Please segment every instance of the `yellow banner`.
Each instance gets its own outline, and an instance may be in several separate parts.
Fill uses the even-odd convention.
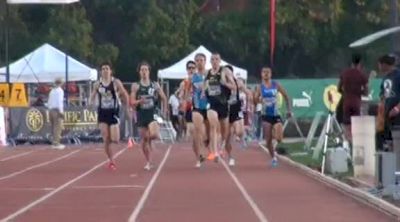
[[[16,83],[12,84],[11,96],[8,105],[10,107],[28,107],[28,98],[25,87],[25,84],[21,83]]]

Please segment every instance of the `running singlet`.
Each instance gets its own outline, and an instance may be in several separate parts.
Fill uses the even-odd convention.
[[[279,113],[277,104],[277,100],[278,92],[277,83],[273,80],[270,87],[268,87],[261,83],[262,108],[262,115],[276,117],[274,116],[279,116]]]
[[[144,99],[144,101],[143,103],[138,105],[137,110],[139,112],[143,112],[143,111],[152,115],[153,115],[155,110],[156,96],[156,89],[154,83],[149,84],[151,85],[146,86],[142,85],[139,81],[139,87],[136,97],[137,100]]]
[[[207,109],[208,103],[207,98],[204,96],[202,96],[202,88],[204,83],[204,79],[203,75],[196,73],[192,76],[192,89],[193,95],[192,93],[193,103],[193,107],[194,109],[205,110]]]
[[[220,68],[216,74],[212,75],[210,70],[207,75],[206,80],[208,80],[207,96],[209,101],[211,105],[227,105],[228,103],[228,98],[230,97],[231,91],[230,93],[231,90],[225,86],[221,84],[221,76],[222,68]]]
[[[111,82],[106,87],[100,80],[99,89],[98,87],[99,108],[98,106],[99,111],[114,111],[118,113],[119,107],[119,100],[116,91],[114,87],[114,78],[112,78]]]

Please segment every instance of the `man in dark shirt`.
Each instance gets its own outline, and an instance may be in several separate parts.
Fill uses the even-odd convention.
[[[385,111],[385,131],[391,130],[395,126],[400,126],[400,71],[395,65],[396,61],[396,57],[393,55],[385,55],[380,58],[378,64],[381,71],[384,76],[382,80],[381,87],[381,91],[380,93],[381,99],[384,103]]]
[[[345,130],[345,136],[348,141],[351,142],[351,116],[356,116],[360,115],[361,101],[361,96],[368,94],[368,78],[364,75],[362,71],[361,60],[361,56],[357,54],[352,56],[352,66],[343,72],[340,77],[338,88],[339,92],[341,92],[343,97],[343,122]]]

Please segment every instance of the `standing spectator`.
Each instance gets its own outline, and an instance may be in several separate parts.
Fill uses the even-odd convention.
[[[345,70],[340,76],[338,87],[339,92],[341,92],[343,97],[343,121],[346,140],[351,143],[352,139],[351,132],[351,116],[359,116],[361,107],[361,95],[368,95],[368,79],[366,75],[362,73],[361,56],[355,53],[352,57],[352,63],[351,67]]]
[[[63,129],[64,106],[63,102],[64,100],[64,92],[61,86],[62,86],[63,83],[61,78],[57,78],[55,81],[55,85],[53,89],[52,88],[49,94],[48,103],[48,104],[50,119],[51,128],[52,136],[53,136],[52,147],[56,149],[64,149],[65,147],[66,146],[60,143],[62,129]]]
[[[181,136],[181,128],[179,122],[179,111],[180,103],[178,97],[178,90],[174,90],[176,91],[170,96],[168,103],[170,108],[171,118],[172,124],[177,133],[177,138],[178,140]]]
[[[396,68],[395,64],[396,60],[395,56],[391,55],[384,55],[379,60],[379,68],[381,72],[384,76],[382,80],[380,96],[381,96],[381,102],[384,107],[383,117],[378,114],[378,118],[384,118],[384,128],[383,137],[385,143],[392,140],[391,131],[395,128],[399,129],[400,123],[400,70]]]

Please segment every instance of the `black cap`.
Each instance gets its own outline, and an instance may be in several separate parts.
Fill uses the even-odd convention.
[[[392,54],[388,54],[381,56],[379,59],[379,63],[389,65],[391,66],[396,64],[396,55]]]

